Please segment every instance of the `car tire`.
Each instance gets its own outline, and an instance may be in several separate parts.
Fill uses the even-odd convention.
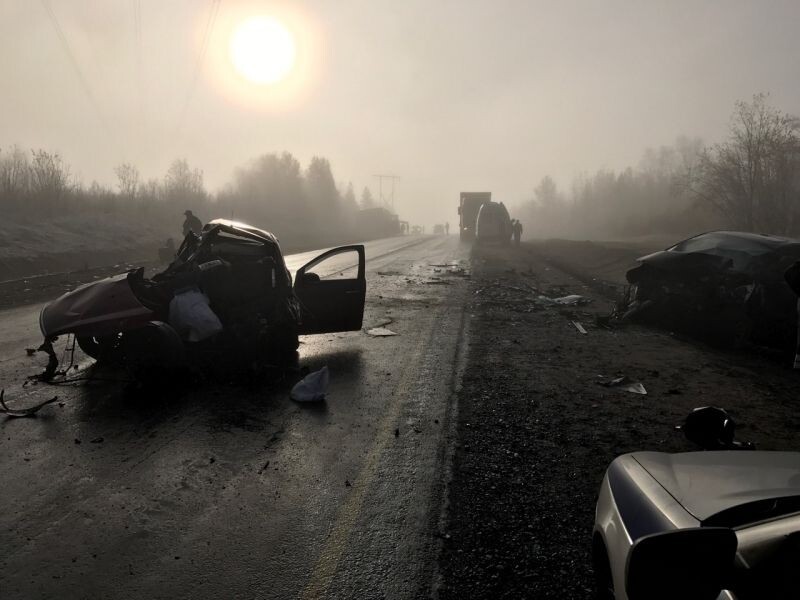
[[[125,333],[121,339],[121,345],[126,366],[137,373],[155,370],[167,370],[178,369],[186,365],[186,355],[184,345],[178,334],[169,324],[158,321],[151,321],[142,327]]]
[[[609,559],[604,543],[599,537],[595,537],[592,550],[593,568],[595,585],[594,596],[595,600],[615,600],[614,588]]]
[[[93,336],[76,336],[76,342],[80,349],[88,356],[94,359],[98,362],[107,362],[113,360],[117,352],[118,342],[119,338],[117,333],[112,335],[99,337]]]

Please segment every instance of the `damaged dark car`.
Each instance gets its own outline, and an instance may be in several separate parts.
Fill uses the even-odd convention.
[[[794,348],[797,328],[797,296],[787,283],[784,275],[788,268],[800,260],[800,241],[780,236],[728,231],[715,231],[698,235],[680,242],[664,250],[639,258],[638,265],[627,272],[627,279],[630,284],[629,301],[623,316],[689,333],[725,344],[739,346],[750,343],[788,351]]]
[[[89,356],[100,361],[119,363],[134,369],[196,367],[221,368],[277,361],[296,355],[300,335],[359,330],[362,324],[366,290],[364,245],[351,245],[328,250],[299,269],[293,282],[275,235],[245,224],[216,219],[205,226],[200,235],[188,234],[169,267],[148,279],[143,268],[84,285],[47,304],[41,311],[40,326],[48,347],[57,336],[73,334],[79,347]],[[313,271],[323,261],[346,254],[354,255],[347,267],[355,271],[355,277],[326,279]]]

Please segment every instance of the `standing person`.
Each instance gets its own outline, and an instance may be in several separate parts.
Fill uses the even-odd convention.
[[[201,233],[203,225],[201,221],[194,215],[191,210],[186,210],[184,214],[186,218],[183,224],[183,236],[185,237],[190,231],[198,235]]]
[[[445,225],[445,234],[449,236],[449,222],[446,222]]]
[[[522,233],[522,227],[521,223],[518,219],[513,222],[513,227],[512,227],[515,246],[519,246]]]

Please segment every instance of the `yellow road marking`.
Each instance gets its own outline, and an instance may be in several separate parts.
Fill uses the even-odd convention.
[[[340,561],[346,549],[347,541],[362,507],[366,495],[378,469],[380,457],[389,442],[394,440],[394,430],[402,408],[403,394],[395,393],[393,403],[385,414],[378,428],[373,446],[366,458],[362,469],[355,480],[352,489],[339,510],[335,523],[316,563],[305,588],[297,597],[302,600],[311,600],[324,597],[335,575]],[[405,390],[409,388],[413,378],[418,375],[418,368],[425,342],[429,336],[422,336],[409,357],[409,364],[395,390]]]

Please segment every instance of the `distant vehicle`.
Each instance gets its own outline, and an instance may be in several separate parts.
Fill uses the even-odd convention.
[[[678,243],[668,248],[637,259],[639,264],[627,272],[626,278],[632,285],[632,301],[628,313],[638,319],[655,322],[671,328],[682,329],[732,342],[751,341],[759,344],[788,349],[795,342],[797,323],[797,296],[785,281],[784,274],[788,267],[800,259],[800,240],[777,236],[731,231],[716,231],[701,234]]]
[[[445,230],[444,225],[440,224],[435,224],[433,230],[433,234],[436,235],[443,235],[445,234]]]
[[[373,207],[359,210],[356,216],[358,229],[365,239],[397,236],[403,233],[401,225],[398,215],[383,207]]]
[[[483,204],[491,201],[491,192],[462,192],[460,195],[460,203],[458,209],[460,233],[460,239],[463,241],[471,241],[475,239],[478,214],[480,208]]]
[[[480,207],[477,219],[476,232],[476,241],[481,244],[490,243],[510,244],[512,232],[511,220],[508,211],[503,203],[487,202]]]
[[[617,457],[610,465],[603,479],[597,503],[592,549],[598,597],[610,600],[660,600],[665,599],[722,600],[742,600],[796,598],[800,589],[800,479],[800,453],[725,450],[687,453],[636,452]]]
[[[79,347],[89,356],[102,361],[117,362],[136,367],[188,365],[198,358],[230,357],[242,363],[293,353],[298,347],[298,335],[360,330],[362,323],[366,289],[364,245],[343,246],[323,253],[298,270],[294,284],[285,263],[278,241],[272,234],[245,224],[224,220],[215,220],[206,225],[199,236],[191,233],[185,238],[174,261],[162,272],[149,279],[144,277],[142,268],[82,286],[45,305],[40,314],[40,326],[46,341],[64,334],[74,334]],[[207,307],[199,306],[199,317],[221,324],[221,330],[206,340],[189,341],[174,321],[175,300],[188,290],[206,299]],[[311,270],[324,261],[344,253],[354,253],[357,257],[357,274],[355,278],[322,279]]]

